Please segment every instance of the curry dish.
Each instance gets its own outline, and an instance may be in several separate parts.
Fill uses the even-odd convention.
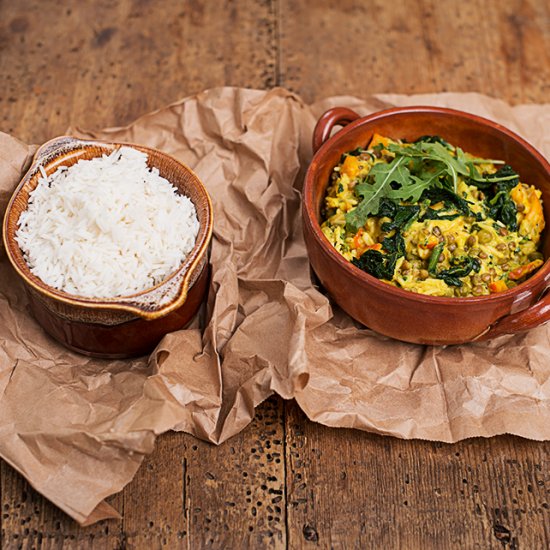
[[[519,284],[535,272],[543,263],[543,256],[539,250],[540,236],[545,224],[540,191],[533,186],[523,182],[511,167],[498,160],[481,159],[467,153],[436,136],[424,136],[411,143],[394,140],[375,134],[367,149],[359,148],[343,155],[340,164],[334,168],[325,198],[322,227],[324,235],[342,256],[364,271],[392,285],[426,295],[456,297],[479,296],[504,291]]]

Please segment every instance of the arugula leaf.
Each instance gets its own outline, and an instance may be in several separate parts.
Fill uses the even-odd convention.
[[[363,199],[356,208],[346,214],[346,223],[352,230],[356,231],[364,225],[368,216],[377,213],[379,209],[381,199],[385,197],[398,198],[396,191],[390,185],[395,182],[403,186],[408,186],[410,173],[405,164],[406,159],[400,156],[389,163],[380,162],[373,165],[368,175],[368,179],[374,178],[374,183],[365,182],[356,186],[356,191]]]
[[[345,217],[347,226],[350,231],[356,231],[365,224],[369,216],[377,214],[384,199],[390,199],[397,203],[410,201],[416,203],[425,198],[433,202],[444,200],[445,205],[450,211],[434,211],[428,208],[420,219],[454,219],[460,213],[480,219],[481,214],[474,214],[471,210],[468,202],[457,194],[459,176],[463,176],[468,182],[473,183],[484,190],[489,187],[515,181],[514,174],[507,171],[510,167],[504,167],[494,174],[480,174],[474,165],[484,160],[467,155],[458,147],[453,147],[444,140],[436,136],[424,136],[412,144],[391,143],[383,147],[395,156],[390,160],[375,163],[363,182],[358,184],[355,189],[361,199],[357,207],[347,213]],[[497,212],[497,218],[507,224],[512,224],[513,206],[502,194],[488,209],[493,212]],[[437,200],[438,195],[443,197]]]
[[[403,156],[399,156],[389,163],[380,162],[373,165],[365,181],[356,186],[356,193],[364,198],[356,208],[346,214],[346,223],[351,230],[356,231],[364,225],[369,215],[376,215],[379,210],[382,199],[391,199],[395,201],[407,201],[418,202],[425,191],[429,189],[437,182],[442,172],[438,171],[431,173],[427,176],[421,177],[412,175],[406,164],[410,160]]]
[[[491,174],[484,173],[474,178],[470,178],[469,184],[474,185],[480,188],[483,187],[488,187],[493,184],[506,182],[510,189],[516,186],[519,182],[519,176],[515,170],[510,166],[505,164],[505,165],[495,172]]]
[[[415,143],[423,142],[432,143],[439,143],[452,150],[452,146],[445,140],[439,136],[435,135],[425,135],[415,140]]]
[[[431,161],[444,168],[446,173],[450,177],[452,184],[452,189],[456,194],[458,183],[458,174],[468,176],[472,173],[463,153],[460,158],[452,155],[450,150],[440,142],[433,142],[421,141],[410,145],[405,146],[397,144],[391,144],[387,147],[389,151],[394,153],[399,157],[404,156],[412,158],[417,157],[423,159],[424,162]]]
[[[411,202],[418,202],[425,191],[434,187],[442,187],[441,179],[446,175],[446,170],[444,167],[440,167],[434,170],[424,167],[419,170],[417,174],[411,174],[411,177],[415,183],[414,189],[414,193],[411,197]]]

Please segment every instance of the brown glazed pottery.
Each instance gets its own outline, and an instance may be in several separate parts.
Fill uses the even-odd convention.
[[[206,294],[209,273],[207,256],[213,226],[211,201],[201,181],[188,167],[165,153],[143,146],[61,137],[48,142],[37,151],[30,168],[12,195],[4,217],[3,236],[7,256],[23,282],[29,298],[30,309],[46,332],[70,349],[92,356],[114,358],[140,355],[151,351],[166,333],[185,327],[197,312]],[[160,175],[168,180],[183,194],[190,198],[196,209],[200,227],[194,247],[178,270],[156,286],[132,295],[108,299],[93,299],[69,294],[51,287],[32,274],[15,240],[20,215],[27,207],[30,192],[37,186],[41,167],[50,175],[61,165],[70,166],[82,159],[88,159],[110,153],[122,145],[132,147],[147,154],[149,166],[158,168]]]
[[[450,109],[420,106],[385,110],[362,118],[357,113],[345,108],[334,108],[322,115],[315,128],[313,138],[314,156],[306,175],[303,193],[303,226],[310,262],[321,283],[338,305],[357,321],[386,336],[413,343],[441,345],[463,343],[528,330],[550,320],[550,239],[548,228],[542,235],[542,250],[546,261],[534,275],[517,287],[487,296],[460,298],[434,297],[414,293],[389,285],[364,272],[343,258],[326,239],[320,229],[321,210],[330,175],[343,153],[368,144],[375,132],[396,139],[414,140],[424,135],[437,135],[477,156],[504,160],[520,174],[521,181],[541,189],[546,223],[550,224],[550,165],[529,143],[497,123],[466,113]],[[345,127],[330,137],[335,126]]]

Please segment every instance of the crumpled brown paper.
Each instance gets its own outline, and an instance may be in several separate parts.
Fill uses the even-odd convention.
[[[550,124],[550,105],[511,106],[477,94],[447,94],[416,96],[377,95],[366,100],[347,97],[331,98],[307,107],[297,96],[281,89],[262,91],[222,88],[204,92],[145,116],[129,126],[97,132],[71,131],[75,135],[138,143],[162,149],[187,163],[198,173],[212,196],[215,218],[211,255],[212,281],[205,309],[189,329],[168,335],[149,358],[126,361],[93,360],[71,353],[49,339],[28,314],[25,294],[1,249],[0,259],[0,455],[27,478],[35,488],[83,525],[118,514],[102,500],[131,481],[145,454],[153,450],[155,435],[170,429],[185,431],[218,444],[244,428],[251,421],[255,406],[275,392],[286,398],[295,398],[310,419],[332,426],[346,426],[407,438],[420,438],[452,442],[467,437],[511,433],[539,440],[550,439],[550,327],[544,326],[522,335],[505,336],[486,343],[445,347],[418,346],[395,341],[358,326],[313,285],[301,230],[300,186],[311,155],[311,133],[317,117],[329,107],[339,105],[351,107],[362,115],[393,105],[432,104],[466,110],[498,121],[527,138],[544,154],[550,157],[550,141],[545,130]],[[0,133],[0,203],[2,211],[36,148]]]

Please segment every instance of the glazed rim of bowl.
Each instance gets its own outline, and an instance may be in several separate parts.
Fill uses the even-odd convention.
[[[188,288],[192,284],[209,245],[213,229],[213,210],[210,197],[200,179],[189,167],[169,154],[153,148],[131,143],[113,142],[89,139],[83,140],[69,136],[62,136],[48,141],[37,150],[30,167],[14,191],[6,208],[3,226],[3,242],[9,260],[16,271],[28,285],[46,297],[71,306],[133,313],[145,319],[152,320],[163,316],[177,309],[183,305],[187,297]],[[45,283],[31,272],[15,239],[15,232],[19,221],[12,219],[15,213],[13,206],[22,191],[33,178],[38,178],[41,166],[45,169],[54,165],[53,173],[60,165],[67,165],[67,161],[76,161],[100,156],[85,157],[86,149],[98,148],[100,154],[109,154],[121,147],[130,147],[147,154],[149,167],[155,166],[154,156],[163,157],[180,169],[188,173],[193,181],[193,185],[203,203],[205,218],[203,222],[199,221],[199,230],[194,246],[179,267],[156,285],[132,294],[109,298],[84,297],[59,290]],[[161,305],[151,305],[152,300],[146,298],[156,293],[161,299]],[[168,285],[175,287],[167,300],[161,288]],[[198,214],[199,205],[193,202]]]
[[[396,115],[413,114],[430,114],[463,118],[482,126],[489,126],[501,134],[521,145],[525,149],[542,165],[550,178],[550,164],[532,145],[515,133],[500,124],[482,117],[461,111],[442,107],[422,106],[413,106],[409,107],[397,107],[375,112],[347,124],[324,142],[314,155],[306,175],[304,186],[304,203],[307,213],[304,217],[312,230],[314,237],[320,246],[322,251],[352,276],[363,280],[382,292],[405,298],[410,301],[436,304],[441,306],[450,305],[479,303],[490,299],[495,302],[507,300],[511,295],[529,292],[541,286],[543,294],[550,283],[550,261],[547,257],[539,270],[525,281],[514,287],[501,292],[488,295],[465,297],[455,297],[433,296],[412,292],[384,282],[360,269],[342,256],[330,243],[324,235],[314,207],[314,183],[318,176],[311,171],[315,161],[334,148],[338,149],[338,143],[344,136],[368,122],[373,122]],[[544,220],[549,224],[550,220]],[[545,228],[544,233],[549,229]]]

